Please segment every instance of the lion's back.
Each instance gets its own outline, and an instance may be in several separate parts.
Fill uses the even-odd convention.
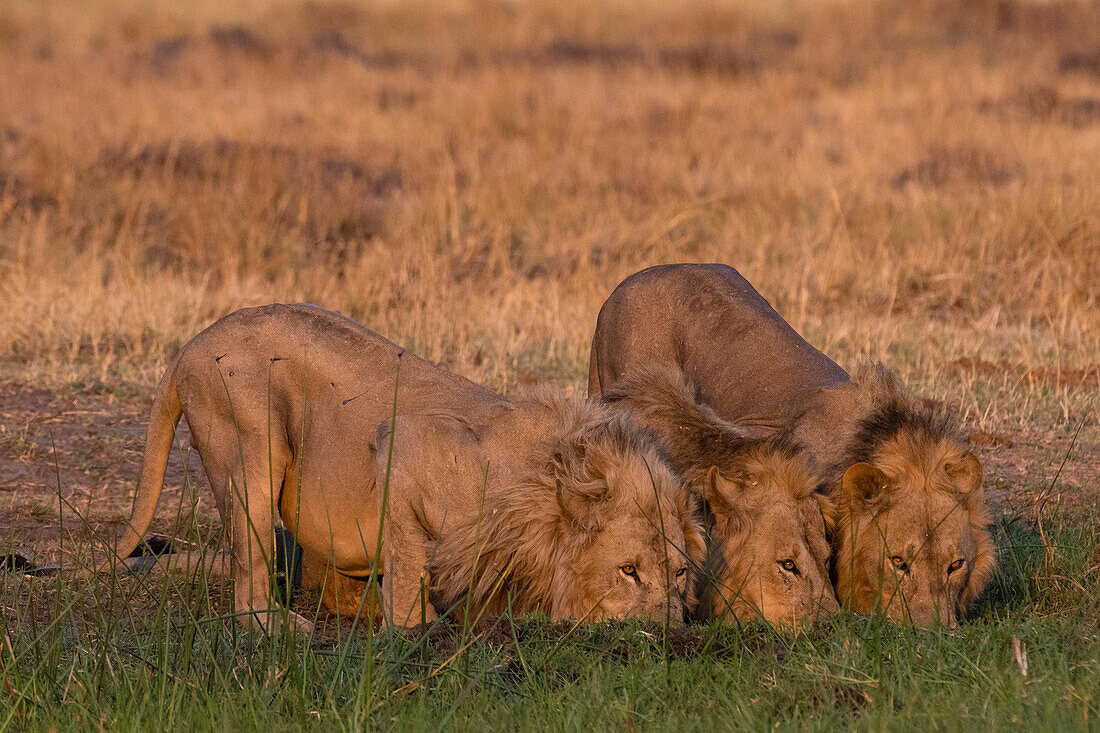
[[[299,424],[303,408],[339,427],[348,419],[369,432],[393,411],[395,380],[399,380],[398,405],[404,412],[439,407],[455,409],[502,400],[494,392],[428,362],[342,314],[309,304],[273,304],[231,312],[201,332],[182,348],[175,367],[181,400],[225,412],[233,401],[233,413],[273,409],[292,424]]]
[[[657,266],[639,272],[624,280],[602,307],[593,341],[591,387],[606,387],[631,370],[645,364],[671,363],[681,368],[696,385],[705,401],[723,418],[774,429],[789,421],[806,395],[815,389],[846,383],[849,377],[841,367],[804,340],[737,270],[724,264],[678,264]]]

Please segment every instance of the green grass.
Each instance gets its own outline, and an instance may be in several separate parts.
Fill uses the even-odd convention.
[[[322,624],[314,637],[263,637],[240,630],[227,612],[232,602],[228,584],[173,574],[79,581],[0,575],[4,625],[0,695],[0,729],[216,730],[361,729],[614,729],[981,729],[1080,730],[1095,727],[1100,711],[1100,585],[1097,570],[1097,522],[1064,527],[1046,548],[1038,531],[1020,520],[999,523],[1000,572],[968,619],[955,630],[916,630],[872,618],[839,615],[801,635],[779,633],[760,623],[731,627],[704,625],[670,630],[640,622],[607,623],[579,628],[530,617],[485,619],[471,634],[442,622],[420,636],[382,631],[367,645],[367,634]],[[294,605],[301,612],[316,607],[316,595],[304,594]]]

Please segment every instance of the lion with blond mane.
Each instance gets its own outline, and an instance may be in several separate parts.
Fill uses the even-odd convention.
[[[896,375],[881,365],[862,365],[851,375],[803,339],[734,268],[717,264],[683,264],[653,267],[630,276],[617,287],[600,310],[591,352],[589,395],[593,396],[645,364],[667,363],[682,371],[716,413],[757,435],[784,433],[808,450],[822,474],[822,487],[839,505],[838,524],[832,536],[836,585],[841,602],[859,612],[876,611],[923,626],[938,620],[949,627],[984,588],[995,566],[995,551],[987,529],[989,518],[982,490],[982,468],[959,435],[954,416],[911,395]]]
[[[691,602],[688,568],[701,560],[703,544],[690,502],[650,436],[639,430],[634,422],[597,403],[544,397],[526,401],[479,426],[449,417],[410,415],[397,418],[396,434],[407,436],[395,448],[390,471],[388,509],[383,538],[385,559],[394,581],[385,581],[387,612],[395,617],[424,610],[431,621],[433,608],[460,618],[472,607],[482,612],[542,612],[555,619],[572,618],[591,621],[632,616],[679,624]],[[433,452],[426,457],[411,435],[438,442],[442,434],[451,453]],[[431,604],[423,604],[416,571],[426,567]],[[448,498],[458,486],[469,488],[463,502]],[[511,445],[528,446],[524,451],[504,450]],[[386,442],[385,425],[378,441]]]
[[[185,345],[161,381],[152,405],[143,467],[130,526],[115,550],[119,559],[129,556],[153,520],[177,423],[185,418],[229,535],[229,560],[235,576],[234,607],[242,624],[274,630],[286,620],[303,629],[312,625],[297,613],[277,610],[270,583],[274,524],[277,518],[294,534],[316,579],[322,567],[334,578],[369,579],[372,573],[382,573],[382,607],[388,621],[403,626],[434,616],[421,589],[441,588],[452,602],[460,595],[448,578],[461,577],[475,604],[506,597],[517,610],[540,609],[554,617],[675,616],[686,601],[682,570],[702,543],[672,474],[651,442],[628,421],[607,419],[606,410],[590,402],[549,399],[514,402],[426,362],[342,315],[309,305],[272,305],[238,311],[219,320]],[[521,536],[502,530],[514,522],[543,544],[537,548],[517,546]]]
[[[783,438],[748,438],[736,425],[719,418],[709,406],[696,402],[694,389],[680,370],[665,365],[639,368],[602,393],[602,399],[628,412],[654,433],[665,449],[671,466],[685,477],[707,510],[707,561],[693,576],[700,605],[695,615],[700,618],[764,619],[773,623],[796,626],[839,608],[828,575],[830,551],[825,532],[833,526],[835,510],[831,498],[816,491],[817,484],[802,450]]]

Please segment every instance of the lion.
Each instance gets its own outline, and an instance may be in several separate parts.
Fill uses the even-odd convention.
[[[853,376],[804,340],[735,269],[722,264],[680,264],[648,268],[625,279],[602,306],[593,339],[588,394],[598,397],[606,386],[646,364],[667,363],[682,371],[717,414],[758,436],[783,432],[806,449],[821,471],[822,488],[839,505],[838,523],[831,537],[834,550],[832,572],[841,603],[858,612],[884,612],[890,617],[923,626],[938,621],[950,627],[981,592],[995,569],[995,551],[988,531],[989,515],[982,489],[982,466],[959,435],[956,417],[911,395],[896,374],[881,365],[860,365]]]
[[[781,437],[750,439],[734,425],[719,418],[709,406],[696,402],[694,388],[679,370],[661,366],[641,367],[602,393],[603,400],[624,409],[657,435],[674,470],[684,476],[708,508],[707,563],[694,574],[693,582],[700,605],[695,614],[697,618],[740,619],[762,618],[776,625],[800,626],[802,619],[812,621],[821,613],[839,610],[828,574],[830,551],[825,532],[833,526],[835,511],[832,499],[820,493],[806,457],[798,447]]]
[[[379,482],[389,465],[387,511],[382,543],[389,576],[384,581],[384,612],[402,625],[434,620],[437,611],[462,619],[469,613],[541,612],[553,619],[573,618],[594,621],[631,616],[679,624],[690,601],[688,568],[702,559],[703,541],[690,504],[655,442],[632,421],[596,402],[543,396],[516,403],[490,420],[474,423],[455,415],[415,414],[398,416],[393,457],[377,453]],[[380,426],[378,446],[387,445],[390,426]],[[447,451],[422,449],[431,444],[445,444]]]
[[[278,517],[303,548],[303,567],[316,579],[327,566],[334,580],[346,577],[345,590],[356,592],[356,582],[381,572],[395,588],[407,587],[404,571],[418,578],[425,570],[414,563],[388,567],[377,551],[386,486],[393,488],[397,499],[419,489],[418,480],[437,488],[443,484],[427,472],[414,479],[414,465],[440,467],[453,458],[456,469],[468,449],[490,465],[485,496],[495,496],[512,477],[499,475],[492,467],[522,464],[534,445],[557,444],[574,434],[570,426],[547,418],[550,408],[514,403],[487,389],[426,362],[342,315],[312,305],[273,305],[237,311],[219,320],[185,344],[160,381],[151,409],[143,467],[129,527],[115,549],[118,558],[127,558],[153,520],[177,423],[185,418],[229,535],[229,562],[234,574],[234,608],[242,625],[274,631],[287,622],[305,630],[312,624],[296,613],[277,610],[270,581],[274,523]],[[555,476],[563,505],[576,507],[575,523],[587,522],[586,510],[601,517],[605,508],[597,495],[587,504],[572,499],[597,493],[601,485],[614,495],[622,482],[638,480],[633,464],[642,443],[634,443],[610,455],[594,449],[587,462],[573,462]],[[448,492],[435,492],[430,510],[467,514],[472,487],[454,483]],[[634,562],[648,568],[664,562],[666,548],[660,543]],[[651,493],[667,491],[660,462],[646,454],[659,481],[644,484]],[[585,553],[604,538],[604,525],[598,525],[579,543]],[[651,613],[658,603],[652,594],[630,607],[640,614]],[[383,436],[377,430],[395,414],[418,416],[398,419],[398,429]],[[513,424],[517,431],[510,443],[495,436],[498,424]],[[665,523],[682,528],[674,509]],[[623,522],[642,516],[624,509]],[[674,536],[682,551],[691,539]],[[464,434],[450,430],[453,425],[467,426]],[[612,601],[626,590],[615,586]]]

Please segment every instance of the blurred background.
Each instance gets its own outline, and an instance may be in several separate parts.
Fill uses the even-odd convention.
[[[173,351],[203,327],[234,308],[274,301],[307,301],[334,308],[447,367],[504,390],[538,382],[582,390],[593,323],[602,300],[621,279],[646,265],[674,261],[723,261],[740,269],[798,330],[846,366],[862,357],[885,360],[932,395],[951,399],[981,425],[1094,425],[1100,372],[1100,3],[1017,0],[764,2],[753,0],[349,2],[270,0],[163,2],[6,0],[0,8],[0,362],[7,374],[42,385],[103,384],[147,392]]]

